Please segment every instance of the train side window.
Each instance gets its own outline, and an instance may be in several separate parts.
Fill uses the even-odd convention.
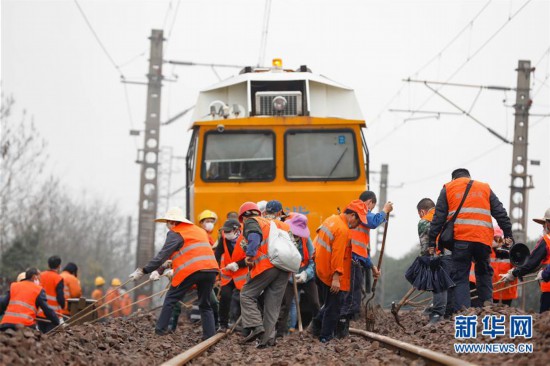
[[[285,135],[285,175],[287,180],[313,180],[317,181],[340,180],[356,180],[359,176],[357,153],[354,130],[346,129],[340,130],[290,130]]]
[[[202,180],[207,181],[272,181],[275,177],[275,139],[273,131],[242,131],[236,132],[226,131],[222,133],[216,131],[212,131],[205,134],[205,140],[202,167]]]
[[[187,184],[189,185],[194,182],[195,178],[196,153],[197,143],[197,138],[198,134],[196,129],[195,129],[190,140],[190,141],[186,158],[186,163],[187,167],[186,172]]]

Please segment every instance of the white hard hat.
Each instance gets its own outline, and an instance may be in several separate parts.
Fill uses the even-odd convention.
[[[172,207],[161,217],[156,219],[155,222],[165,223],[168,221],[174,221],[192,224],[192,222],[188,220],[184,217],[184,214],[182,209],[178,207]]]
[[[266,209],[267,201],[263,200],[258,202],[257,201],[257,205],[261,212],[261,213],[265,213]]]

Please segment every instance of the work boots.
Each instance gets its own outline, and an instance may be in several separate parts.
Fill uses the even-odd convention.
[[[337,324],[335,335],[335,337],[341,339],[349,336],[349,326],[350,320],[346,318],[340,318]]]
[[[311,322],[307,329],[314,337],[319,337],[321,332],[321,321],[320,321],[315,318],[314,317],[311,321]]]

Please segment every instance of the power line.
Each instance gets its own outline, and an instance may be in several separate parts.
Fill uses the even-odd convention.
[[[174,14],[172,18],[172,21],[168,32],[167,33],[167,39],[166,43],[164,47],[165,48],[164,55],[166,56],[168,53],[172,32],[173,31],[178,14],[181,1],[182,0],[178,0],[175,7]]]
[[[478,155],[477,155],[469,160],[458,165],[456,166],[465,166],[485,157],[487,154],[500,147],[505,145],[506,144],[502,142],[498,144]],[[432,175],[414,180],[408,181],[401,183],[405,186],[406,185],[411,185],[423,182],[440,176],[444,174],[448,174],[450,170],[446,169]]]
[[[99,37],[95,31],[83,10],[79,4],[77,0],[74,0],[74,2],[85,21],[88,27],[92,33],[101,48],[111,63],[117,71],[122,79],[124,79],[124,75],[120,71],[119,67],[109,53]]]
[[[265,4],[263,24],[262,37],[261,36],[260,52],[257,66],[260,67],[264,66],[265,51],[267,42],[267,38],[269,29],[269,25],[271,5],[271,0],[266,0]]]

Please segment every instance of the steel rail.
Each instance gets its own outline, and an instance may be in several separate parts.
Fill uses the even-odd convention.
[[[464,360],[425,348],[408,343],[378,334],[354,328],[349,329],[350,334],[360,335],[371,341],[378,341],[383,347],[391,349],[398,352],[401,355],[407,357],[420,357],[429,365],[445,365],[472,366],[476,365]]]

